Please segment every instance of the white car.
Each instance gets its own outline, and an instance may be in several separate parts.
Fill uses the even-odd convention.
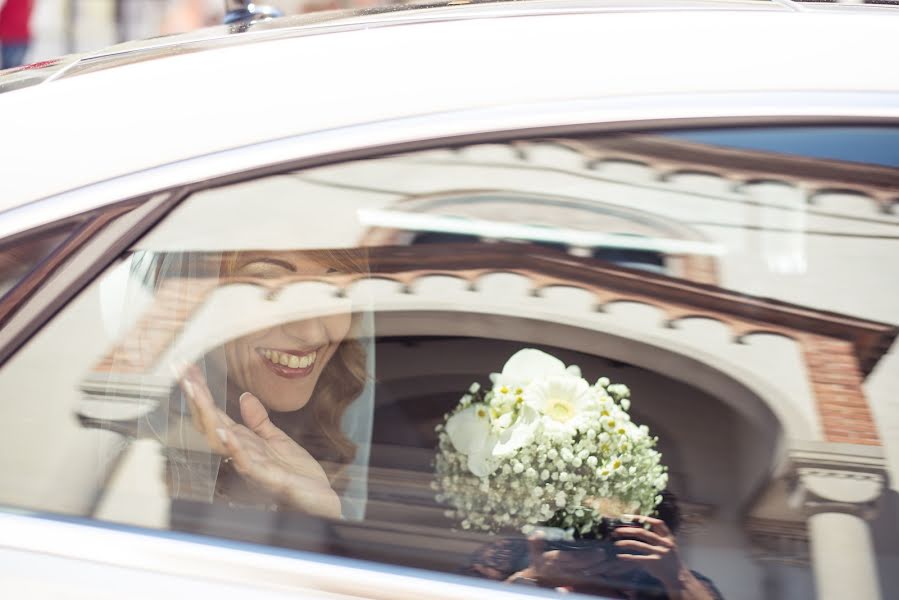
[[[511,598],[567,592],[630,598],[887,598],[899,585],[899,443],[898,268],[899,222],[899,15],[894,7],[758,0],[518,1],[410,6],[255,20],[73,56],[0,73],[0,578],[10,598],[202,597]],[[570,526],[578,518],[606,526],[633,513],[648,520],[614,534]],[[664,476],[650,480],[634,449],[644,443],[660,452]],[[466,427],[443,426],[446,417],[475,404]],[[632,436],[610,423],[606,408],[634,425]],[[649,506],[633,499],[647,486],[660,493]],[[529,413],[529,438],[508,445]],[[579,423],[584,414],[602,420],[599,432]],[[524,369],[511,356],[544,356]],[[556,451],[561,430],[574,451]]]

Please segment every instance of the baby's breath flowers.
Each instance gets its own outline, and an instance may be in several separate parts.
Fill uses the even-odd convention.
[[[500,373],[491,375],[492,387],[485,391],[475,382],[438,429],[439,446],[435,464],[437,499],[450,507],[449,516],[457,518],[462,528],[490,532],[516,529],[526,533],[537,525],[550,525],[563,528],[568,536],[579,537],[596,531],[602,517],[616,517],[624,513],[649,515],[661,499],[659,492],[667,486],[667,472],[655,447],[657,441],[644,425],[638,425],[629,418],[630,392],[624,384],[612,384],[605,376],[592,385],[582,378],[578,366],[565,366],[559,359],[536,349],[522,349],[510,358]]]

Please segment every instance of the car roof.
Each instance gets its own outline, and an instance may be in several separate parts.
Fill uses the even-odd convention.
[[[183,36],[125,45],[70,62],[51,82],[0,95],[4,142],[0,147],[0,164],[5,165],[1,210],[118,176],[193,157],[275,139],[393,119],[481,108],[595,98],[635,98],[661,95],[796,91],[899,93],[899,75],[891,64],[899,38],[899,18],[869,11],[794,11],[791,6],[763,0],[706,0],[585,3],[526,0],[521,2],[457,6],[441,5],[412,11],[346,12],[283,19],[257,25],[238,35],[214,28]]]
[[[356,9],[332,10],[298,14],[274,19],[261,19],[246,23],[205,27],[194,31],[129,41],[93,51],[41,62],[34,66],[15,69],[32,84],[45,82],[45,77],[28,77],[28,72],[37,69],[52,73],[52,79],[127,63],[126,56],[135,61],[167,56],[173,47],[203,49],[288,37],[319,34],[361,27],[368,27],[502,16],[565,13],[671,10],[790,10],[791,0],[456,0],[433,1],[423,0]],[[25,86],[0,84],[0,93]],[[13,79],[11,71],[6,79]]]

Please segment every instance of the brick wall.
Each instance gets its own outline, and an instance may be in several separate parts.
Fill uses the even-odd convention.
[[[857,444],[876,445],[881,444],[874,420],[863,390],[863,376],[853,349],[851,342],[822,336],[806,335],[800,339],[817,406],[823,433],[826,441]]]

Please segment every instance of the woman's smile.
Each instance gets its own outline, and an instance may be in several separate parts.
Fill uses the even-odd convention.
[[[272,372],[280,377],[291,379],[305,377],[313,372],[321,345],[316,348],[303,350],[297,349],[279,349],[264,347],[256,347],[256,351],[262,359],[263,364]]]

